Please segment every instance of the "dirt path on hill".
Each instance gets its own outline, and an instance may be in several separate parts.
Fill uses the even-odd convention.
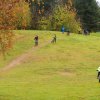
[[[17,67],[15,66],[22,64],[20,63],[24,63],[24,61],[28,58],[29,58],[32,53],[40,48],[41,48],[49,44],[51,42],[45,42],[45,44],[40,45],[36,47],[33,47],[29,50],[16,58],[9,63],[9,64],[2,68],[0,70],[2,72],[9,70],[12,68]]]

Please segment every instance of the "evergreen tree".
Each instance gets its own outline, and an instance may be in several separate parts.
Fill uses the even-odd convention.
[[[83,26],[83,28],[93,31],[96,31],[97,29],[98,27],[99,29],[100,25],[98,22],[100,21],[100,14],[98,5],[96,1],[97,0],[75,0],[75,5],[77,12],[78,16],[79,16]]]

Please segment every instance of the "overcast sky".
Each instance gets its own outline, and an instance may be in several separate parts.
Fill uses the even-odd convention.
[[[98,1],[100,4],[100,0],[95,0]]]
[[[96,0],[99,4],[98,5],[100,6],[100,0]]]

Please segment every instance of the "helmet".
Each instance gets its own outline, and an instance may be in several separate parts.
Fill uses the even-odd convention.
[[[97,70],[98,71],[100,72],[100,65]]]

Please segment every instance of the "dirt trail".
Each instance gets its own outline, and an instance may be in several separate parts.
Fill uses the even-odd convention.
[[[33,52],[40,48],[41,48],[49,44],[51,42],[45,42],[45,44],[43,44],[40,46],[31,48],[31,49],[26,52],[15,59],[10,62],[9,64],[4,67],[0,69],[0,71],[6,71],[12,68],[17,66],[18,65],[19,65],[24,62],[27,58],[29,58],[32,53]]]

